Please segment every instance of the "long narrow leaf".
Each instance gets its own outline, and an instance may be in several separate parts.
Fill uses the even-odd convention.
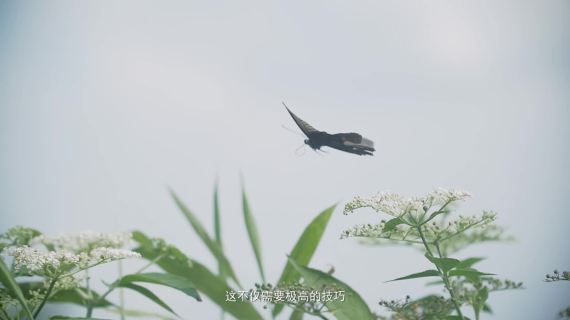
[[[404,280],[419,278],[427,277],[440,276],[441,276],[440,272],[436,270],[428,270],[413,274],[387,281],[388,282]]]
[[[197,218],[177,196],[172,190],[171,195],[175,201],[178,207],[186,217],[190,223],[196,233],[208,248],[214,256],[218,262],[222,269],[224,273],[228,274],[234,281],[237,285],[241,287],[236,275],[228,260],[224,254],[221,248],[209,235],[204,228],[201,223]]]
[[[30,320],[34,318],[25,298],[20,288],[13,277],[10,271],[6,265],[3,260],[0,259],[0,281],[8,291],[21,305],[26,315]]]
[[[184,277],[191,281],[196,289],[206,296],[225,311],[238,319],[257,320],[264,320],[250,302],[238,300],[235,302],[230,302],[226,300],[226,293],[234,291],[223,280],[197,261],[192,260],[179,252],[176,256],[166,256],[158,260],[156,264],[168,273]],[[136,251],[140,253],[147,260],[153,261],[159,257],[161,253],[156,250],[152,245],[152,241],[145,235],[141,232],[133,232],[133,239],[138,242],[140,246]]]
[[[194,287],[193,283],[185,277],[180,276],[172,274],[162,273],[141,273],[139,274],[133,274],[127,275],[118,280],[118,286],[122,287],[128,284],[136,282],[141,282],[148,283],[157,284],[165,286],[176,289],[194,298],[198,301],[202,301],[200,296]]]
[[[336,205],[334,205],[320,212],[305,229],[294,246],[289,256],[293,260],[302,266],[307,266],[310,262],[316,250],[325,231],[332,214],[334,212]],[[292,283],[296,281],[300,278],[300,275],[288,260],[277,284]],[[283,310],[284,306],[283,304],[277,304],[272,312],[275,317],[277,315]]]
[[[155,294],[150,290],[144,287],[137,285],[133,283],[122,283],[121,287],[130,289],[139,293],[143,295],[151,300],[163,308],[175,315],[177,315],[171,307],[169,306]]]
[[[220,246],[218,247],[223,248],[222,240],[221,225],[220,209],[219,202],[219,190],[218,183],[217,180],[214,189],[213,204],[213,208],[214,232],[216,243]]]
[[[175,320],[178,318],[175,318],[152,312],[138,310],[130,309],[107,308],[106,311],[119,315],[121,315],[125,316],[129,318],[136,317],[147,319],[153,319],[151,318],[162,320]]]
[[[333,300],[325,303],[326,307],[331,311],[338,320],[372,320],[377,318],[372,313],[368,306],[356,291],[343,282],[324,272],[299,265],[294,260],[290,259],[289,260],[307,283],[314,288],[328,287],[333,287],[338,289],[344,291],[345,295],[344,301],[340,300]]]
[[[244,220],[250,241],[256,260],[261,277],[262,281],[265,282],[265,275],[263,267],[260,242],[259,238],[259,234],[254,220],[244,188],[242,187],[242,200]]]

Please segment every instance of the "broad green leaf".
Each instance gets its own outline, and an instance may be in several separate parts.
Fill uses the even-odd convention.
[[[245,189],[242,185],[242,201],[244,220],[250,241],[256,260],[261,277],[262,280],[265,284],[265,277],[262,260],[260,243],[258,230],[256,226],[255,221],[253,217],[245,191]]]
[[[150,290],[144,287],[137,285],[133,283],[122,283],[119,287],[127,288],[137,292],[143,295],[151,300],[168,311],[176,315],[176,314],[172,308],[170,307]]]
[[[21,290],[19,286],[16,282],[10,271],[2,259],[0,259],[0,281],[4,286],[7,290],[9,294],[19,302],[23,309],[26,315],[30,319],[34,319],[34,317]]]
[[[425,271],[413,274],[387,281],[388,282],[404,280],[419,278],[427,277],[440,276],[441,276],[440,272],[436,270],[427,270]]]
[[[213,273],[206,267],[196,261],[192,260],[181,253],[177,257],[167,256],[158,260],[156,264],[168,273],[187,278],[199,292],[205,295],[222,309],[238,319],[257,320],[264,320],[249,301],[242,301],[230,302],[226,301],[226,293],[232,291],[225,281]],[[141,246],[135,250],[140,253],[145,259],[152,261],[158,258],[161,254],[152,246],[152,242],[147,236],[138,231],[133,237]]]
[[[405,223],[398,217],[396,218],[394,218],[386,222],[382,231],[386,231],[384,232],[390,231],[394,229],[399,225]]]
[[[118,280],[118,286],[123,287],[127,287],[126,285],[131,283],[138,282],[150,283],[157,284],[165,286],[176,289],[183,292],[188,295],[194,298],[198,301],[202,301],[200,296],[194,287],[193,283],[185,277],[179,276],[174,274],[162,273],[142,273],[140,274],[135,274],[127,275]]]
[[[462,260],[456,267],[456,268],[461,269],[466,269],[470,268],[477,263],[485,259],[486,258],[480,257],[473,257]]]
[[[300,265],[304,266],[308,265],[319,244],[322,237],[325,231],[332,214],[334,212],[336,205],[334,205],[320,212],[305,229],[290,253],[289,257]],[[289,283],[293,283],[300,279],[300,274],[296,271],[292,264],[288,261],[285,266],[280,278],[278,284]],[[285,306],[282,304],[277,304],[272,312],[274,316],[278,315]]]
[[[460,262],[460,260],[451,258],[439,258],[431,256],[428,252],[425,255],[427,259],[433,263],[440,269],[444,272],[447,272],[452,269],[456,267]]]
[[[312,287],[317,288],[325,286],[335,287],[345,292],[345,301],[335,300],[329,302],[325,302],[327,309],[339,320],[372,320],[377,318],[372,313],[368,306],[356,291],[343,282],[324,272],[303,266],[300,265],[290,258],[289,260],[307,283]]]
[[[496,274],[488,273],[484,273],[474,269],[454,269],[449,272],[449,276],[464,276],[470,280],[475,280],[481,276],[490,275],[494,275]]]
[[[222,269],[224,273],[229,275],[240,288],[241,286],[236,275],[228,260],[224,254],[221,248],[208,234],[204,228],[201,223],[197,218],[177,196],[171,189],[171,195],[175,201],[178,207],[186,217],[190,223],[196,233],[208,248],[214,256],[218,262]]]

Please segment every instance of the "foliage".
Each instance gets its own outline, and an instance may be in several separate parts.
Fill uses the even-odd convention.
[[[130,244],[131,233],[107,233],[85,232],[73,234],[63,234],[54,236],[44,235],[37,230],[23,227],[13,227],[0,236],[2,240],[2,260],[0,260],[0,273],[3,286],[0,290],[1,319],[37,319],[47,303],[71,303],[85,307],[85,319],[91,318],[94,308],[118,309],[121,315],[122,306],[118,306],[105,299],[115,288],[126,288],[139,292],[167,310],[174,314],[173,310],[148,289],[135,283],[140,282],[152,283],[177,289],[199,300],[199,296],[189,283],[184,283],[167,274],[153,273],[141,273],[146,267],[134,273],[120,278],[109,285],[106,292],[99,294],[90,288],[90,277],[87,272],[94,267],[128,258],[141,258],[140,254],[124,248]],[[67,317],[53,315],[52,319],[63,319]]]
[[[490,310],[487,303],[490,292],[511,289],[522,288],[522,283],[498,280],[490,273],[480,271],[473,266],[483,258],[475,257],[460,259],[450,257],[473,243],[508,240],[503,234],[503,229],[495,225],[496,213],[487,211],[478,216],[454,216],[452,208],[456,203],[468,199],[471,195],[466,191],[437,189],[421,197],[406,198],[394,193],[380,193],[370,198],[356,197],[345,206],[344,214],[349,214],[361,208],[370,208],[379,213],[391,216],[390,220],[383,220],[377,224],[368,224],[355,226],[344,231],[341,235],[342,239],[352,237],[368,239],[367,244],[402,244],[415,247],[423,252],[425,258],[432,264],[433,268],[397,278],[390,281],[397,281],[430,277],[435,277],[440,279],[430,284],[442,285],[448,297],[430,295],[412,301],[408,296],[405,301],[389,301],[383,300],[379,303],[393,313],[385,319],[435,319],[448,318],[467,319],[463,306],[470,306],[476,319],[480,318],[481,312]]]
[[[552,275],[550,274],[546,274],[544,282],[570,281],[570,271],[566,271],[560,272],[556,270],[554,270]],[[558,312],[559,317],[565,319],[570,319],[570,306]]]

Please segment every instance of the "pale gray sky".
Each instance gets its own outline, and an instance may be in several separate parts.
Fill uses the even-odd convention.
[[[255,264],[242,221],[239,196],[239,172],[243,172],[261,237],[268,278],[275,282],[300,231],[320,210],[338,201],[342,204],[355,195],[369,195],[384,189],[409,195],[422,194],[438,186],[470,190],[475,198],[461,207],[462,214],[476,214],[485,208],[499,211],[499,220],[519,242],[476,246],[460,255],[487,255],[480,268],[526,284],[526,291],[497,293],[490,298],[497,319],[550,319],[567,303],[570,286],[542,282],[545,273],[570,267],[568,227],[569,158],[570,86],[570,3],[566,1],[345,1],[0,1],[0,210],[3,230],[15,224],[34,226],[51,233],[91,229],[101,231],[141,229],[177,244],[193,257],[214,267],[213,261],[169,199],[165,187],[172,186],[205,223],[210,224],[212,186],[216,175],[220,178],[226,251],[245,285],[258,281]],[[388,284],[383,281],[425,268],[425,258],[408,248],[366,248],[351,240],[337,240],[341,230],[354,224],[379,219],[366,211],[346,218],[337,210],[311,265],[319,269],[336,266],[336,275],[360,292],[376,311],[378,299],[426,293],[422,280]],[[377,150],[375,157],[360,157],[331,150],[323,157],[309,151],[300,158],[293,152],[303,141],[280,126],[296,127],[280,103],[283,99],[298,116],[317,128],[331,132],[356,131],[375,141]],[[197,303],[180,294],[161,289],[172,306],[186,319],[209,319],[220,315],[211,302]],[[129,298],[132,307],[145,302],[143,298]]]

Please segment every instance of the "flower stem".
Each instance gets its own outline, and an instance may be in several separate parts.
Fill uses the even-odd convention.
[[[33,315],[35,320],[37,317],[49,298],[57,281],[59,278],[59,276],[55,276],[51,281],[47,291],[42,301],[38,307],[37,308]]]
[[[457,301],[453,290],[450,284],[449,279],[447,273],[442,270],[436,265],[436,267],[440,273],[446,289],[449,291],[450,297],[459,316],[463,319],[464,318],[459,305]],[[433,257],[434,256],[424,235],[422,230],[421,225],[416,227],[428,254]],[[434,244],[438,252],[438,255],[441,259],[442,257],[439,245],[436,240]]]
[[[447,272],[442,272],[442,277],[446,288],[449,292],[451,299],[458,314],[461,318],[462,319],[464,319],[463,315],[461,311],[460,306],[455,296],[455,292],[451,286]],[[435,242],[435,246],[437,250],[439,258],[443,258],[443,256],[440,249],[439,244],[436,240]]]

